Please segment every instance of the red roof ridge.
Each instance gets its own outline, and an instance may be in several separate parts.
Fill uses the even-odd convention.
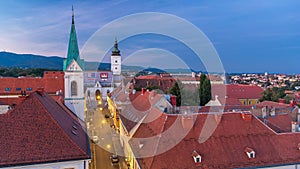
[[[165,115],[165,120],[164,118],[163,124],[159,133],[160,136],[162,133],[163,133],[167,119],[168,119],[168,115],[163,112],[162,112],[161,116],[164,115]],[[155,146],[154,154],[156,154],[159,144],[161,137],[159,137],[157,141],[158,145],[157,143]],[[152,159],[151,162],[150,168],[152,168],[154,159],[157,157],[156,155],[150,158]],[[158,108],[154,107],[152,107],[152,109],[160,111]],[[149,112],[147,115],[148,115],[151,113]]]
[[[63,132],[67,139],[72,142],[72,143],[75,147],[79,148],[79,149],[81,152],[86,154],[86,152],[72,139],[70,137],[66,132],[64,128],[62,128],[62,127],[52,115],[50,115],[50,118],[57,126],[58,127],[63,131],[65,132]],[[48,112],[49,112],[45,107],[41,101],[38,97],[36,97],[40,104],[44,106],[41,107]],[[74,120],[79,120],[79,118],[75,119],[72,117],[74,117],[74,113],[67,111],[66,111],[72,118]],[[43,96],[41,97],[51,97],[45,92],[43,92]],[[67,106],[61,105],[59,104],[55,101],[59,106],[65,110],[63,107],[67,108],[65,107]],[[36,94],[42,96],[37,92],[33,92],[31,95],[35,94],[36,96]],[[80,124],[79,124],[81,128],[84,127]],[[76,136],[78,137],[77,134]]]

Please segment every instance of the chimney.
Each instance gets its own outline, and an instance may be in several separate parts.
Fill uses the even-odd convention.
[[[44,96],[44,88],[43,87],[39,87],[37,90],[37,93],[42,96]]]
[[[275,115],[275,107],[271,107],[270,114],[270,116],[274,117]]]
[[[298,130],[298,123],[293,121],[291,123],[291,132],[297,132]]]
[[[176,107],[177,101],[176,102],[177,96],[173,95],[170,97],[170,100],[173,107]]]
[[[242,118],[244,121],[248,121],[248,122],[252,120],[252,115],[249,113],[242,112],[241,114]]]
[[[183,129],[185,129],[189,130],[193,127],[194,121],[192,116],[186,115],[182,115],[181,120]]]
[[[195,78],[195,72],[192,72],[192,77]]]
[[[278,99],[279,103],[285,103],[284,99],[280,98],[279,97],[279,101]]]
[[[144,88],[142,88],[142,95],[144,95],[146,91],[146,89]]]
[[[296,104],[295,100],[290,100],[290,107],[294,107]]]
[[[263,107],[262,110],[262,118],[265,118],[267,115],[266,111],[267,113],[267,107]]]

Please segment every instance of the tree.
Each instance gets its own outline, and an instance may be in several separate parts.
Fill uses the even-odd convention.
[[[175,84],[169,91],[171,94],[176,96],[176,106],[180,106],[181,104],[181,95],[182,85],[180,81],[179,80],[175,82]]]
[[[200,106],[203,106],[208,103],[211,99],[211,86],[209,78],[204,74],[201,74],[200,79],[199,93],[200,101]]]
[[[262,101],[266,100],[271,101],[278,102],[279,98],[283,98],[285,96],[284,89],[285,88],[272,87],[274,88],[267,88],[263,93],[262,91],[262,95],[260,99],[258,100]]]

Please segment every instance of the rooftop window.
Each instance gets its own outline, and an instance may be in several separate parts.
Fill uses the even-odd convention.
[[[251,148],[247,147],[245,150],[245,152],[250,160],[250,158],[255,158],[255,151]]]
[[[192,152],[192,156],[193,158],[195,163],[201,163],[201,158],[200,154],[196,151],[195,150]]]

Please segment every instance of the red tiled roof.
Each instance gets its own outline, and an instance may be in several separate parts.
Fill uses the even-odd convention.
[[[37,93],[39,92],[33,92],[20,104],[18,105],[12,110],[0,115],[0,163],[0,167],[8,166],[27,165],[39,163],[43,163],[64,161],[86,159],[90,159],[89,140],[83,122],[77,118],[74,114],[61,103],[55,101],[46,92]]]
[[[260,120],[270,127],[270,128],[279,133],[286,132],[291,132],[291,122],[293,121],[290,115],[288,114],[276,114],[275,116],[271,117],[269,116],[265,119],[260,118]]]
[[[44,78],[39,77],[33,78],[35,77],[23,77],[19,78],[1,77],[0,80],[0,95],[16,94],[20,94],[21,90],[30,93],[36,90],[41,87],[43,87],[46,92],[50,94],[54,94],[58,91],[61,90],[63,94],[64,92],[64,73],[62,72],[46,72],[45,71]],[[6,88],[10,88],[10,91],[5,91]],[[31,88],[31,91],[27,90],[27,88]]]
[[[133,127],[147,114],[158,100],[163,96],[159,94],[156,94],[155,91],[146,91],[143,95],[142,92],[136,92],[135,94],[129,93],[131,94],[122,94],[118,95],[116,99],[119,100],[118,98],[128,98],[128,103],[124,106],[123,107],[121,113],[120,112],[119,116],[121,119],[123,124],[128,132],[130,132]]]
[[[226,105],[227,106],[232,105],[230,106],[235,105],[235,106],[238,105],[242,105],[242,104],[238,99],[234,98],[225,98],[227,99],[223,98],[218,98],[218,99],[221,103],[222,105]]]
[[[220,98],[224,98],[226,95],[226,98],[245,99],[259,99],[261,96],[261,92],[262,94],[263,90],[261,87],[253,85],[247,85],[233,84],[225,85],[225,86],[221,84],[214,84],[216,85],[212,85],[212,95],[213,99],[217,94],[219,97]]]
[[[209,74],[208,76],[211,82],[212,81],[222,81],[224,80],[220,77],[222,76],[217,75],[213,75]]]
[[[142,76],[136,77],[132,80],[135,88],[145,88],[149,86],[156,86],[160,87],[160,91],[161,89],[164,93],[165,92],[170,88],[171,88],[175,85],[176,79],[177,78],[169,77],[152,76],[154,75],[150,76]]]
[[[291,164],[300,162],[300,154],[297,146],[300,141],[300,133],[291,133],[277,134],[252,115],[248,114],[251,118],[246,121],[242,119],[241,113],[224,113],[216,129],[206,141],[199,142],[200,136],[206,120],[211,124],[216,123],[214,115],[202,114],[195,114],[190,116],[195,120],[194,126],[188,132],[186,136],[177,144],[168,151],[157,154],[153,157],[142,157],[137,159],[142,168],[179,168],[183,169],[204,168],[222,168],[226,169],[231,168],[245,168],[250,167],[273,166]],[[154,154],[160,150],[164,149],[167,144],[172,144],[174,140],[180,133],[184,131],[181,123],[176,124],[176,119],[182,117],[171,115],[162,115],[153,122],[147,124],[142,123],[136,132],[133,139],[129,142],[133,151],[137,157],[143,151],[147,150],[152,150]],[[158,144],[150,149],[153,143],[147,144],[147,142],[143,142],[143,146],[138,146],[138,141],[132,141],[136,138],[143,138],[155,135],[159,135],[161,128],[165,133],[171,126],[173,131],[169,131],[167,135],[163,135],[153,142]],[[201,164],[195,164],[191,155],[194,150],[198,152],[202,157]],[[255,158],[249,159],[245,151],[248,146],[255,151]],[[166,116],[164,121],[162,116]]]
[[[289,104],[281,103],[270,101],[265,101],[261,102],[257,104],[256,105],[257,108],[267,107],[270,108],[288,108],[290,107]]]
[[[229,106],[225,105],[227,106],[202,106],[198,111],[199,113],[216,112],[229,112],[236,111],[234,112],[243,111],[250,111],[252,109],[252,105],[227,105]]]

